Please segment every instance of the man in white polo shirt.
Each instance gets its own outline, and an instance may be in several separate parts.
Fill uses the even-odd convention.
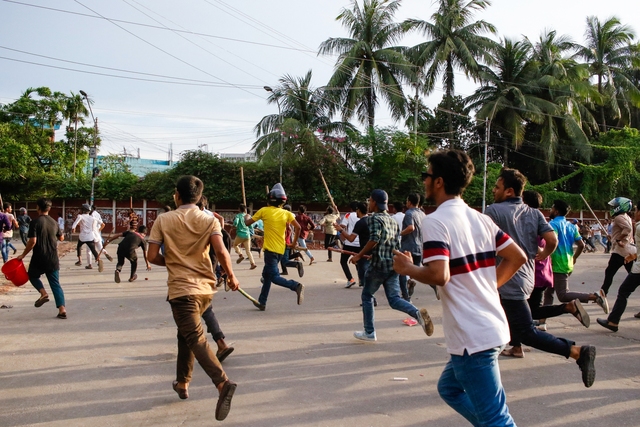
[[[507,320],[499,301],[498,290],[526,261],[525,255],[509,236],[498,228],[490,218],[468,207],[460,196],[473,177],[474,167],[469,157],[460,150],[439,151],[428,158],[428,171],[423,173],[426,198],[437,206],[437,210],[423,221],[423,266],[414,266],[410,252],[397,252],[394,258],[394,270],[400,274],[405,274],[418,281],[439,286],[443,310],[443,327],[447,349],[451,356],[439,380],[438,391],[445,402],[474,425],[516,426],[509,412],[498,366],[498,354],[510,338]],[[496,269],[496,254],[503,259]]]

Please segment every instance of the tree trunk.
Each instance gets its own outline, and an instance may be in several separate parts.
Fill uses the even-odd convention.
[[[605,114],[604,105],[600,105],[601,125],[601,129],[603,133],[607,131],[606,121]],[[598,76],[598,91],[601,96],[602,96],[602,76],[600,73]]]

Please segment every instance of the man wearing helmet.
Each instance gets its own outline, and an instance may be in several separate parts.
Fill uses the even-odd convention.
[[[622,197],[617,197],[607,203],[612,207],[610,212],[613,219],[613,225],[610,237],[612,245],[610,260],[606,269],[603,283],[601,287],[601,291],[606,296],[609,292],[614,277],[620,267],[624,266],[628,273],[630,274],[633,262],[625,262],[625,257],[634,253],[633,242],[633,234],[631,218],[626,214],[632,212],[632,200]]]
[[[295,247],[301,228],[292,212],[282,209],[287,197],[281,184],[277,183],[268,194],[268,206],[257,211],[252,218],[245,220],[245,224],[248,226],[259,220],[263,220],[264,226],[264,241],[263,246],[265,263],[262,274],[263,283],[258,304],[253,304],[261,311],[265,310],[271,283],[288,288],[297,293],[297,305],[301,304],[304,297],[304,287],[301,283],[281,277],[278,267],[286,248],[285,237],[286,228],[290,223],[294,228],[294,236],[291,240],[291,247]]]

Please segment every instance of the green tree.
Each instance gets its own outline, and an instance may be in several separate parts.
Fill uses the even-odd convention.
[[[349,32],[350,38],[329,38],[320,45],[319,54],[323,55],[338,54],[335,70],[328,84],[326,95],[334,100],[330,103],[331,112],[340,111],[344,121],[350,120],[355,113],[360,123],[367,125],[370,132],[375,128],[375,111],[381,97],[385,100],[393,118],[400,119],[406,115],[406,99],[401,85],[402,81],[413,72],[413,68],[403,55],[401,48],[392,46],[404,35],[400,23],[394,22],[394,16],[400,5],[400,1],[378,0],[364,0],[361,8],[357,0],[353,0],[351,9],[344,8],[337,18]]]
[[[638,45],[631,44],[635,37],[633,30],[628,25],[622,25],[618,18],[612,17],[603,22],[594,16],[588,16],[585,34],[586,42],[580,49],[578,53],[588,64],[592,76],[596,77],[598,91],[604,98],[600,109],[600,125],[603,132],[607,130],[605,108],[611,111],[613,119],[619,120],[623,123],[630,123],[630,106],[640,106],[640,90],[633,80],[632,72],[640,68],[640,53]]]
[[[424,90],[428,93],[433,91],[437,81],[441,77],[445,93],[445,109],[451,109],[455,92],[455,70],[458,69],[464,72],[466,76],[475,80],[478,76],[481,62],[492,62],[490,53],[495,42],[482,34],[486,33],[495,34],[496,30],[493,25],[483,20],[474,20],[474,13],[485,9],[492,4],[489,0],[439,0],[439,10],[431,16],[431,21],[412,19],[406,20],[403,25],[405,31],[416,30],[427,36],[428,40],[409,49],[407,55],[415,65],[421,69],[425,79]],[[448,114],[448,129],[451,139],[454,133],[453,114]],[[452,138],[450,146],[457,146]]]

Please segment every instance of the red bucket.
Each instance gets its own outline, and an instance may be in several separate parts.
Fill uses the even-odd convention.
[[[8,261],[2,266],[1,271],[5,275],[6,279],[11,281],[15,286],[21,286],[25,284],[28,280],[28,274],[22,261],[14,258]]]

